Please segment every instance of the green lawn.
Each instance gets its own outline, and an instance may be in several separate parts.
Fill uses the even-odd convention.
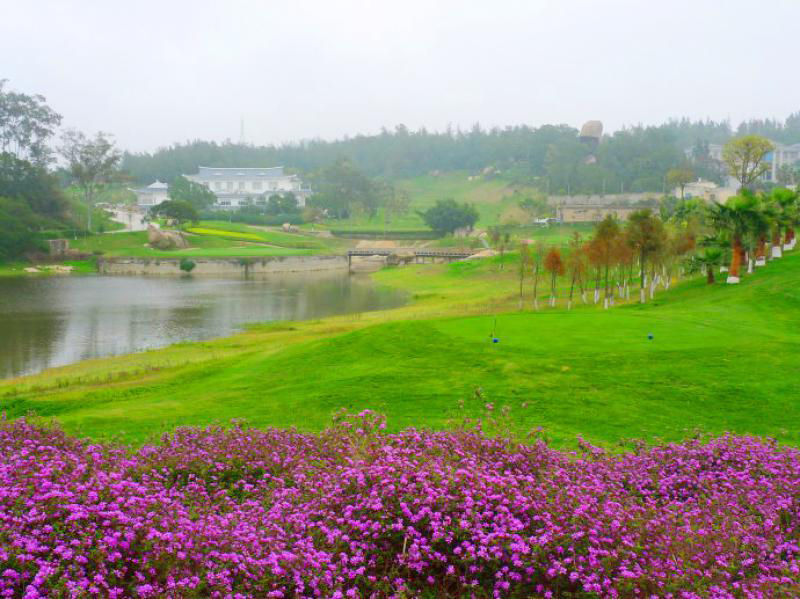
[[[521,435],[541,425],[558,446],[570,446],[577,435],[610,446],[625,438],[678,439],[703,431],[718,433],[727,430],[773,436],[787,443],[800,445],[800,407],[793,393],[800,382],[800,252],[774,262],[736,286],[720,284],[708,288],[699,278],[679,285],[644,307],[632,304],[605,311],[596,307],[517,312],[514,269],[499,271],[497,261],[389,269],[376,274],[377,283],[408,288],[415,301],[397,310],[310,322],[266,325],[230,338],[81,363],[23,379],[0,382],[0,410],[14,417],[33,411],[58,418],[67,429],[99,438],[118,436],[134,442],[181,424],[208,424],[242,417],[259,426],[292,426],[313,431],[323,427],[335,409],[374,409],[387,413],[390,428],[450,426],[465,413],[477,417],[484,410],[474,396],[477,387],[494,407],[509,406],[511,427]],[[466,400],[465,412],[456,409],[460,400]],[[500,343],[490,342],[493,331]]]
[[[187,230],[192,233],[199,233],[206,236],[211,235],[225,239],[242,240],[265,243],[288,248],[303,249],[324,249],[326,245],[323,239],[304,234],[288,233],[276,230],[269,230],[263,227],[250,226],[237,223],[230,223],[223,221],[201,221],[197,227],[191,227]]]
[[[149,257],[160,258],[192,256],[199,257],[245,257],[299,255],[342,252],[306,236],[263,231],[254,228],[252,233],[214,229],[202,222],[201,234],[192,234],[188,236],[189,248],[178,250],[158,250],[147,246],[147,232],[124,232],[89,236],[70,243],[72,248],[85,252],[98,252],[107,257]],[[243,235],[255,235],[255,238],[244,239]]]

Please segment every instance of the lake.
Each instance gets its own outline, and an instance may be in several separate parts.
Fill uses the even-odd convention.
[[[0,278],[0,378],[23,375],[91,358],[134,352],[164,346],[181,341],[206,339],[228,335],[240,330],[245,323],[308,319],[396,307],[407,301],[404,293],[376,287],[367,279],[340,273],[312,273],[255,278],[226,279],[191,276],[183,277],[67,276]]]

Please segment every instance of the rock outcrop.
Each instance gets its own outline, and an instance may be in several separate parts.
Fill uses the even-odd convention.
[[[188,248],[188,244],[182,233],[177,231],[167,231],[157,228],[151,224],[147,228],[148,236],[148,244],[153,248],[162,250],[177,249]]]

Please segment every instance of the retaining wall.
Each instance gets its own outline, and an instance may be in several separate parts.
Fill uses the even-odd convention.
[[[327,271],[348,271],[348,260],[346,256],[270,256],[272,257],[215,259],[190,258],[196,265],[190,274],[209,275],[250,275],[280,273]],[[164,258],[106,258],[98,261],[98,271],[103,274],[136,275],[186,275],[180,268],[180,259]]]

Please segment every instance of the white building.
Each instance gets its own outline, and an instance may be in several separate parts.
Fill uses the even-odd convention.
[[[282,167],[256,168],[221,168],[200,166],[196,175],[185,175],[186,178],[197,183],[204,185],[214,193],[217,199],[216,206],[223,208],[235,208],[252,203],[257,204],[264,204],[270,196],[275,194],[294,193],[300,207],[304,207],[307,197],[311,195],[311,190],[305,187],[297,175],[285,175]]]
[[[721,187],[713,182],[699,179],[696,181],[687,183],[684,188],[684,195],[685,199],[701,199],[707,202],[715,201],[722,203],[726,202],[728,198],[736,194],[737,187]],[[675,187],[672,192],[673,196],[679,198],[681,197],[681,191],[680,187]]]
[[[136,195],[137,205],[140,209],[147,211],[164,201],[168,199],[168,185],[158,180],[142,189],[131,189]]]

